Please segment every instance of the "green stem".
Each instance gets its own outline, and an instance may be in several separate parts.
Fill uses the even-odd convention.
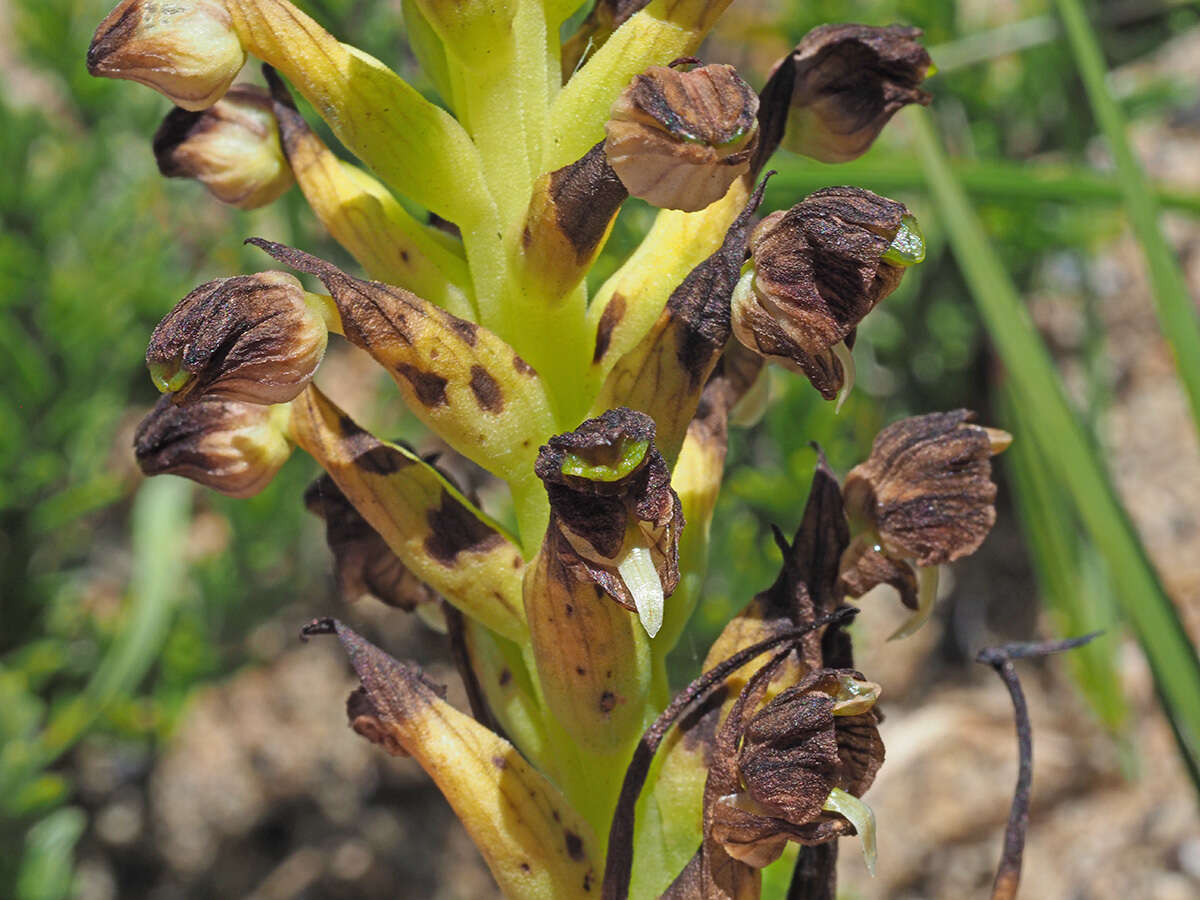
[[[1200,788],[1200,662],[1129,518],[1119,500],[1099,453],[1072,411],[1056,369],[1011,280],[992,249],[980,223],[951,170],[928,113],[918,109],[909,115],[914,143],[951,246],[999,357],[1004,362],[1018,402],[1023,406],[1038,445],[1044,450],[1044,464],[1053,468],[1070,495],[1086,531],[1107,562],[1122,611],[1134,629],[1154,675],[1159,697],[1175,730],[1181,753],[1195,782]]]
[[[1125,117],[1107,85],[1107,70],[1096,36],[1089,23],[1080,0],[1055,0],[1094,113],[1112,153],[1130,222],[1144,254],[1160,324],[1174,354],[1177,371],[1190,401],[1194,423],[1200,428],[1200,323],[1183,274],[1174,253],[1159,227],[1160,209],[1153,192],[1127,138]]]

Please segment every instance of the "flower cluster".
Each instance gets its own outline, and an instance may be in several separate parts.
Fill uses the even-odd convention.
[[[884,758],[875,705],[881,690],[853,667],[845,601],[882,582],[896,586],[919,622],[932,606],[935,567],[976,550],[995,518],[989,460],[1008,436],[971,424],[965,410],[894,423],[842,486],[822,460],[796,538],[778,538],[785,562],[776,583],[753,598],[710,648],[705,675],[669,704],[664,662],[697,603],[729,429],[747,423],[768,361],[804,374],[828,401],[851,389],[855,330],[925,252],[915,220],[903,205],[853,187],[829,188],[760,218],[768,160],[780,147],[828,162],[860,156],[902,105],[930,101],[919,86],[932,67],[914,28],[841,25],[814,29],[756,91],[731,68],[692,57],[728,0],[601,0],[563,46],[553,39],[576,5],[558,0],[414,0],[404,6],[410,43],[444,103],[434,105],[383,63],[336,39],[286,0],[123,0],[101,24],[86,57],[92,73],[149,84],[175,103],[152,142],[163,175],[196,179],[220,201],[249,209],[270,203],[296,183],[319,221],[359,264],[366,278],[277,241],[249,240],[285,269],[210,281],[183,298],[152,334],[146,361],[163,398],[139,428],[135,451],[146,474],[177,473],[236,497],[261,491],[297,446],[324,469],[304,501],[324,522],[343,596],[366,596],[443,621],[472,701],[471,715],[452,708],[416,664],[396,661],[332,618],[305,631],[338,634],[362,683],[347,705],[353,729],[391,753],[412,755],[438,784],[510,897],[756,896],[761,871],[791,841],[823,850],[809,896],[832,894],[832,842],[857,833],[872,861],[874,821],[862,798]],[[515,528],[507,528],[433,460],[362,429],[314,384],[332,332],[367,352],[394,380],[405,406],[451,449],[509,487]],[[661,208],[639,248],[600,286],[586,278],[629,196]],[[298,111],[292,92],[300,93],[363,167],[342,161]],[[265,86],[234,83],[248,56],[262,60]],[[634,818],[634,803],[645,788],[658,814]]]

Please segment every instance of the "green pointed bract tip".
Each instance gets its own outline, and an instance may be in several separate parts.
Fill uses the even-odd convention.
[[[928,79],[938,74],[939,70],[935,62],[931,60],[928,66],[924,78]]]
[[[833,788],[822,807],[826,811],[841,815],[854,826],[862,842],[864,860],[868,873],[874,878],[876,862],[876,829],[874,813],[862,800],[839,788]]]
[[[612,452],[613,458],[611,462],[590,462],[574,452],[566,452],[560,471],[565,475],[601,482],[615,482],[630,474],[643,460],[649,447],[649,440],[623,442]]]
[[[894,239],[882,256],[882,260],[900,266],[906,267],[918,264],[924,260],[926,251],[923,236],[916,220],[912,215],[906,215],[902,217],[900,227]]]
[[[191,373],[178,367],[178,362],[166,363],[151,362],[148,367],[152,382],[162,394],[178,392],[192,378]]]

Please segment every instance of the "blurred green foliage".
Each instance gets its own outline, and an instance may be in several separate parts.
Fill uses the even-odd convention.
[[[88,77],[81,60],[95,25],[108,10],[108,0],[12,0],[9,45],[18,66],[0,90],[0,310],[0,569],[5,627],[0,630],[0,841],[0,895],[49,900],[69,893],[72,848],[86,827],[86,813],[72,803],[71,768],[63,754],[87,727],[111,740],[146,747],[170,731],[189,694],[207,679],[226,676],[245,660],[244,633],[298,599],[328,597],[328,560],[298,498],[313,469],[307,459],[292,460],[268,490],[250,501],[232,501],[167,480],[153,492],[139,480],[129,449],[133,426],[156,397],[140,363],[152,325],[183,295],[203,280],[266,267],[260,255],[241,246],[241,238],[255,233],[346,261],[313,223],[295,190],[270,209],[249,214],[218,207],[197,185],[160,179],[148,147],[168,103],[150,90]],[[862,457],[879,426],[903,414],[968,405],[990,419],[992,371],[980,322],[921,181],[919,163],[894,134],[883,145],[851,167],[831,167],[780,156],[767,207],[782,207],[823,184],[855,183],[907,201],[925,227],[929,256],[864,326],[856,350],[860,385],[839,417],[801,379],[773,374],[774,401],[760,430],[733,433],[726,485],[714,524],[711,576],[691,634],[682,640],[675,675],[687,678],[728,615],[773,579],[779,560],[768,527],[796,528],[819,445],[842,473]],[[726,21],[779,51],[823,21],[920,24],[944,72],[931,82],[938,123],[1004,266],[1020,290],[1031,288],[1050,260],[1082,268],[1094,248],[1123,229],[1119,192],[1088,169],[1088,149],[1098,129],[1086,111],[1086,96],[1046,3],[1028,0],[1003,7],[946,0],[792,0],[766,9],[735,6]],[[330,28],[421,84],[404,46],[396,4],[361,0],[311,0],[300,4]],[[1112,65],[1138,58],[1197,24],[1197,9],[1108,3],[1097,8],[1102,43]],[[1089,612],[1069,600],[1097,581],[1090,549],[1073,541],[1060,551],[1034,557],[1044,592],[1072,630],[1109,613],[1102,596]],[[1120,98],[1126,115],[1154,119],[1197,102],[1197,87],[1164,80]],[[1024,456],[1014,460],[1022,519],[1031,536],[1060,535],[1063,522],[1040,514],[1047,488]],[[1081,682],[1111,728],[1121,722],[1119,687],[1094,653],[1079,660]],[[622,214],[597,276],[612,270],[647,227],[653,211],[632,202]],[[1091,421],[1106,403],[1102,332],[1091,332]],[[1003,189],[1033,159],[1046,178],[1023,178],[1020,191]],[[1195,210],[1200,202],[1173,192],[1172,205]]]

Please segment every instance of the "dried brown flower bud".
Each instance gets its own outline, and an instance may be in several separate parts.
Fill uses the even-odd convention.
[[[867,523],[878,535],[883,551],[893,558],[913,560],[920,567],[947,563],[975,552],[995,522],[996,485],[991,481],[992,430],[969,422],[975,414],[963,409],[899,420],[883,429],[875,439],[869,458],[850,471],[844,483],[845,504],[850,521]]]
[[[545,484],[551,505],[551,525],[565,540],[554,544],[571,557],[562,563],[582,580],[590,580],[621,605],[638,612],[652,637],[662,622],[662,600],[673,592],[679,582],[678,541],[684,522],[679,498],[671,487],[667,464],[654,445],[655,425],[647,415],[620,407],[581,424],[575,431],[553,437],[540,451],[534,470]]]
[[[211,281],[193,290],[157,325],[145,356],[154,383],[177,403],[205,395],[263,404],[285,403],[298,395],[313,376],[325,353],[328,329],[318,304],[311,304],[299,281],[284,272],[266,272]]]
[[[158,90],[180,107],[190,110],[200,110],[212,105],[226,92],[245,62],[245,54],[226,8],[219,0],[124,0],[100,23],[88,51],[87,66],[92,75],[133,80]]]
[[[805,375],[826,399],[833,399],[846,381],[849,355],[857,326],[870,310],[897,287],[907,266],[923,259],[924,248],[915,222],[904,205],[855,187],[820,189],[790,209],[770,214],[756,227],[750,238],[751,263],[733,295],[732,322],[735,337],[748,348]]]
[[[285,192],[295,181],[283,152],[269,94],[257,86],[240,84],[233,87],[213,106],[203,111],[190,111],[177,107],[166,116],[154,137],[153,148],[160,172],[165,176],[192,178],[200,181],[218,200],[243,209],[253,209],[267,205]]]
[[[334,556],[337,581],[343,599],[352,602],[365,595],[370,595],[391,606],[411,611],[423,604],[436,603],[439,595],[409,570],[354,507],[329,475],[325,474],[312,483],[304,493],[305,507],[325,522],[327,542]]]
[[[847,162],[865,153],[894,114],[909,103],[929,104],[931,97],[918,87],[932,70],[930,56],[916,40],[922,33],[919,29],[893,25],[881,28],[858,25],[823,25],[808,33],[776,74],[785,79],[789,68],[792,80],[784,146],[793,151],[827,163]]]
[[[735,766],[742,790],[720,797],[711,812],[711,835],[731,857],[759,869],[777,858],[788,839],[807,844],[822,843],[851,832],[841,814],[831,809],[838,799],[852,803],[869,788],[884,758],[884,748],[877,729],[877,717],[873,707],[879,688],[852,670],[821,669],[810,673],[800,684],[783,692],[752,717],[744,728]]]
[[[757,142],[758,97],[730,65],[707,65],[687,71],[665,67],[652,67],[636,77],[616,101],[606,124],[608,161],[630,193],[658,207],[697,211],[722,198],[735,179],[747,173]]]
[[[1012,438],[1007,433],[970,423],[973,414],[965,409],[904,419],[884,428],[875,439],[869,459],[850,471],[844,484],[845,513],[859,534],[841,559],[839,583],[846,594],[856,598],[880,583],[895,585],[906,605],[918,610],[912,619],[895,636],[910,634],[929,617],[937,593],[936,567],[975,552],[995,522],[996,485],[991,481],[991,457],[1006,447]]]
[[[258,493],[269,483],[291,453],[291,447],[284,430],[288,407],[272,407],[220,399],[202,398],[185,406],[175,406],[164,396],[138,427],[134,442],[135,454],[140,467],[146,475],[173,474],[184,476],[233,497],[247,497]]]

